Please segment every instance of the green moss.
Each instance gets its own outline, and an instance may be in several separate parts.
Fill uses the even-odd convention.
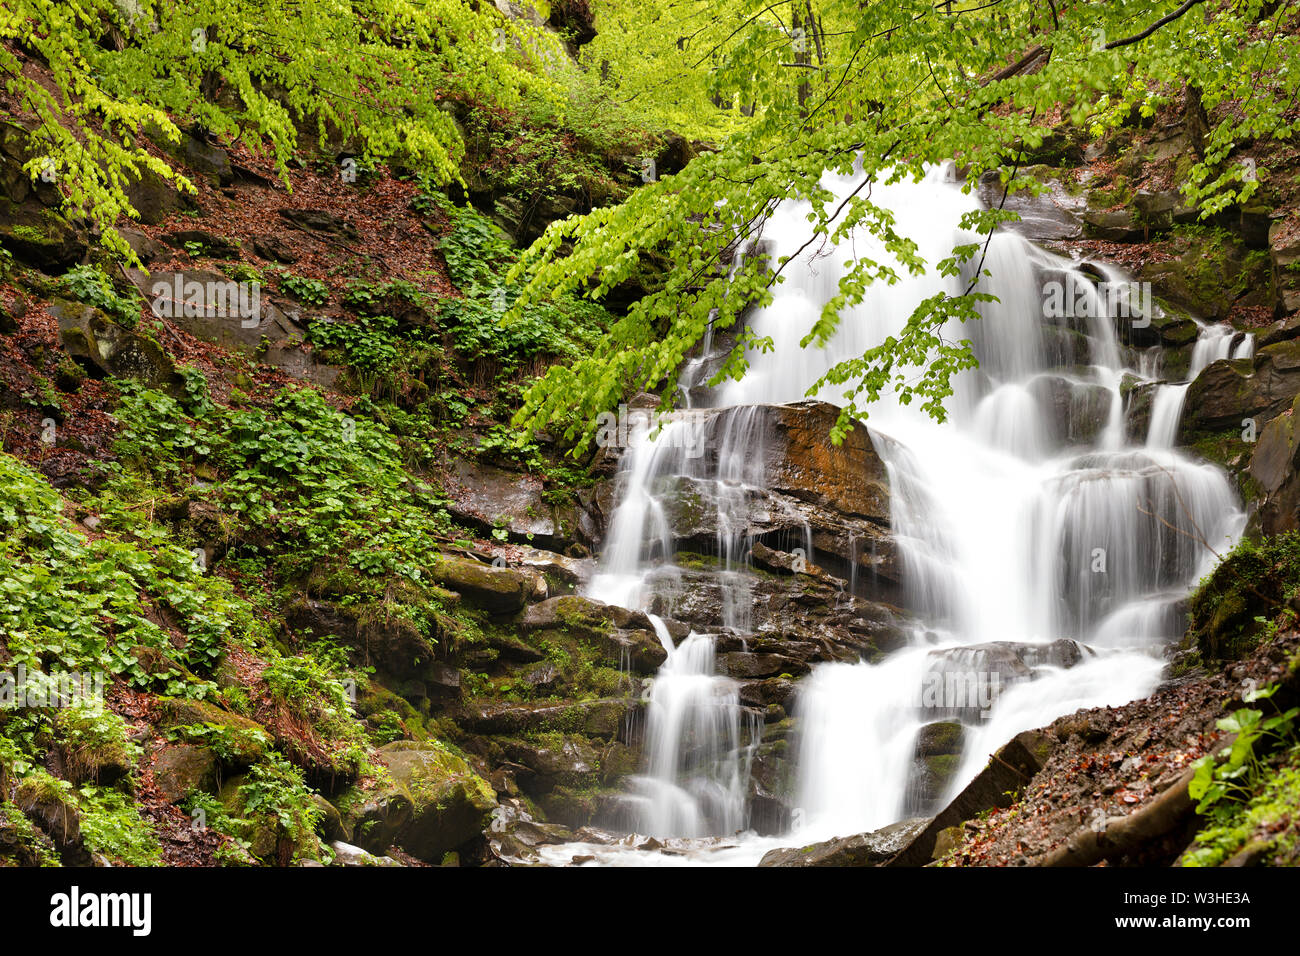
[[[1259,542],[1244,539],[1201,583],[1189,601],[1189,626],[1184,646],[1197,650],[1203,662],[1238,659],[1250,652],[1263,636],[1295,621],[1297,615],[1288,605],[1300,592],[1300,532],[1290,532]]]
[[[1221,865],[1240,852],[1246,851],[1259,862],[1290,866],[1300,863],[1300,747],[1293,747],[1280,766],[1269,771],[1258,790],[1248,801],[1232,804],[1232,813],[1222,816],[1197,834],[1193,846],[1180,861],[1183,866],[1202,867]]]

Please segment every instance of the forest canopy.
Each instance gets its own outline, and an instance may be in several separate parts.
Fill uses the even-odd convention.
[[[190,190],[193,185],[141,142],[141,134],[176,140],[178,117],[219,139],[270,151],[282,174],[302,137],[337,135],[360,143],[368,160],[399,159],[439,184],[460,181],[465,141],[447,104],[459,97],[508,107],[526,96],[589,112],[597,95],[637,115],[646,128],[671,129],[699,142],[698,156],[675,175],[651,178],[626,201],[555,223],[521,258],[514,273],[525,289],[505,321],[542,300],[575,293],[601,298],[620,285],[653,274],[654,279],[591,356],[552,370],[531,389],[516,421],[525,435],[551,425],[580,447],[599,414],[636,389],[655,389],[669,379],[708,329],[727,330],[747,307],[767,301],[781,273],[756,256],[728,269],[783,198],[810,200],[809,239],[868,229],[908,271],[979,272],[981,243],[960,246],[943,262],[924,262],[868,188],[879,177],[919,176],[929,164],[952,160],[972,182],[995,169],[1007,190],[1040,188],[1022,167],[1063,123],[1097,137],[1174,104],[1197,115],[1206,131],[1178,186],[1203,218],[1248,200],[1263,172],[1230,159],[1243,142],[1291,137],[1287,111],[1297,94],[1295,4],[1270,0],[1062,2],[1058,0],[681,0],[652,4],[622,0],[582,0],[596,28],[573,62],[562,37],[544,27],[546,15],[577,0],[496,6],[475,0],[10,0],[0,21],[0,37],[48,63],[53,89],[37,80],[8,46],[0,48],[8,93],[36,118],[29,174],[57,183],[67,207],[85,216],[112,250],[131,256],[112,226],[133,213],[125,189],[147,170]],[[973,280],[964,293],[922,301],[902,334],[831,370],[816,386],[845,385],[843,423],[888,389],[940,417],[953,374],[975,363],[968,344],[943,337],[949,320],[972,318],[985,295]],[[822,345],[869,284],[896,278],[890,264],[858,258],[804,344]],[[848,174],[860,167],[864,187],[841,204],[818,182],[827,170]],[[742,332],[718,379],[743,375],[747,351],[769,345]],[[995,208],[968,217],[967,227],[986,235],[1008,215]]]

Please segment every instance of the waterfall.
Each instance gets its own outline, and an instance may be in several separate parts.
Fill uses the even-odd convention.
[[[1225,359],[1251,358],[1254,353],[1254,335],[1250,333],[1238,333],[1228,324],[1201,325],[1191,356],[1188,375],[1184,383],[1159,385],[1152,398],[1151,417],[1147,442],[1149,448],[1167,449],[1173,447],[1187,392],[1191,382],[1211,363]]]
[[[1144,317],[1115,307],[1114,291],[1128,280],[1109,266],[1066,260],[1001,230],[989,243],[979,287],[998,298],[980,306],[981,320],[944,329],[946,339],[969,339],[981,366],[956,378],[943,425],[888,393],[867,411],[873,441],[888,473],[892,524],[912,626],[910,644],[877,664],[821,664],[802,682],[797,704],[797,839],[805,841],[877,828],[950,799],[1009,737],[1079,708],[1121,704],[1150,692],[1160,677],[1162,646],[1182,629],[1178,602],[1241,532],[1245,517],[1224,473],[1173,449],[1186,383],[1156,387],[1147,442],[1136,447],[1125,439],[1122,381],[1151,382],[1160,363],[1121,344],[1116,323]],[[963,293],[970,276],[911,275],[871,236],[856,234],[832,248],[798,252],[807,237],[807,202],[781,203],[764,229],[763,243],[771,257],[794,256],[770,303],[746,319],[756,336],[770,338],[775,348],[751,354],[748,373],[710,393],[693,378],[683,383],[692,405],[732,408],[707,437],[708,453],[692,459],[682,453],[681,421],[670,423],[654,441],[643,430],[623,458],[618,505],[590,596],[646,609],[675,586],[665,487],[687,480],[710,488],[726,626],[742,634],[748,627],[745,565],[748,495],[764,486],[759,405],[801,401],[825,370],[899,333],[916,303],[939,292]],[[646,772],[634,785],[642,831],[677,836],[730,834],[744,823],[745,715],[731,681],[713,675],[713,638],[694,633],[672,652],[653,686]],[[955,244],[982,242],[958,224],[979,203],[936,169],[922,183],[874,184],[871,200],[894,211],[897,229],[930,265],[950,255]],[[854,255],[895,267],[899,281],[869,286],[863,303],[843,310],[840,325],[824,348],[799,347]],[[917,797],[917,742],[924,727],[944,720],[961,725],[963,745],[953,774]],[[1249,354],[1254,342],[1224,326],[1207,326],[1194,347],[1191,377],[1215,359]],[[822,184],[842,199],[858,185],[855,177],[826,174]],[[942,695],[967,679],[978,700],[951,701]],[[828,386],[812,397],[839,405],[841,389]]]
[[[670,648],[668,657],[652,683],[648,704],[646,744],[649,761],[646,773],[631,779],[632,792],[626,800],[633,830],[656,837],[695,837],[733,833],[744,828],[750,756],[756,740],[757,725],[740,708],[735,681],[714,674],[714,640],[708,635],[692,634],[674,648],[660,620],[654,619],[661,638]]]

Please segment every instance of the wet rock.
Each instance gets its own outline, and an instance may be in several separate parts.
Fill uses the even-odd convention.
[[[544,575],[553,593],[562,593],[564,589],[579,589],[585,586],[595,572],[596,561],[591,558],[576,558],[537,548],[525,547],[516,549],[513,562],[539,571]]]
[[[558,786],[580,787],[592,783],[600,771],[602,763],[602,754],[583,736],[569,734],[555,740],[548,739],[546,743],[521,740],[503,742],[502,748],[507,760],[526,768],[526,772],[516,775],[525,790],[535,795],[547,792]]]
[[[776,654],[767,654],[736,652],[717,655],[716,664],[718,671],[723,674],[737,679],[748,680],[771,677],[783,674],[792,676],[806,674],[810,669],[807,664],[794,658]]]
[[[513,704],[491,703],[468,707],[458,720],[462,728],[472,733],[494,735],[510,735],[579,730],[586,736],[607,739],[625,739],[629,726],[629,714],[645,707],[641,701],[616,698],[555,703]]]
[[[329,844],[334,853],[334,859],[331,865],[341,867],[401,867],[402,863],[388,856],[378,856],[368,852],[362,848],[337,840]]]
[[[918,732],[916,747],[916,755],[922,757],[960,753],[964,736],[964,726],[956,721],[939,721],[924,725]]]
[[[797,687],[794,681],[780,677],[772,677],[762,680],[752,681],[742,684],[739,690],[739,699],[742,705],[764,709],[773,703],[787,709]]]
[[[913,772],[909,781],[906,802],[908,812],[919,814],[932,813],[936,808],[936,802],[942,798],[959,766],[965,732],[963,725],[956,721],[938,721],[923,726],[918,732],[915,748]]]
[[[536,478],[463,458],[455,463],[445,482],[446,491],[451,501],[449,512],[462,522],[489,532],[496,528],[505,528],[513,541],[534,543],[539,547],[555,551],[563,551],[575,543],[579,534],[579,510],[575,504],[557,505],[546,500],[542,483]]]
[[[929,818],[914,818],[904,820],[872,832],[839,838],[798,848],[788,848],[769,851],[759,863],[759,867],[875,866],[883,864],[914,840],[931,822]]]
[[[1255,419],[1257,433],[1261,421],[1272,419],[1288,407],[1300,390],[1300,340],[1293,339],[1275,343],[1259,350],[1253,359],[1232,359],[1213,362],[1197,376],[1189,388],[1179,429],[1179,444],[1192,444],[1201,434],[1228,431],[1235,433],[1246,427],[1246,419]]]
[[[1099,384],[1074,380],[1063,376],[1043,375],[1034,379],[1029,389],[1046,413],[1050,428],[1049,437],[1056,444],[1091,444],[1106,426],[1113,398],[1111,390]]]
[[[518,621],[519,630],[527,633],[550,630],[559,630],[593,639],[611,664],[630,668],[641,673],[654,673],[666,658],[667,652],[653,631],[653,626],[644,612],[635,611],[573,595],[558,596],[529,606]],[[686,633],[679,629],[678,638]]]
[[[922,866],[931,861],[939,833],[974,817],[988,809],[1010,807],[1024,787],[1045,764],[1059,744],[1055,737],[1038,731],[1027,731],[1018,735],[1000,749],[981,772],[903,848],[884,865],[891,866]]]
[[[383,853],[393,844],[399,832],[410,825],[413,812],[412,801],[405,788],[393,781],[381,781],[370,791],[341,811],[344,825],[355,834],[354,838],[361,847],[373,853]]]
[[[539,823],[523,810],[517,810],[504,818],[499,812],[507,808],[503,805],[494,816],[489,832],[489,847],[493,856],[507,865],[528,865],[538,861],[537,847],[573,842],[575,836],[572,830],[559,824],[549,823]]]
[[[1058,179],[1040,176],[1047,190],[1036,195],[1023,191],[1008,194],[1003,204],[1003,192],[1000,176],[995,170],[980,177],[978,192],[981,200],[993,208],[1002,203],[1003,208],[1016,213],[1021,217],[1019,222],[1009,223],[1002,227],[1032,240],[1075,240],[1083,237],[1083,225],[1082,214],[1086,207],[1086,196],[1072,194]]]
[[[1297,529],[1300,525],[1300,440],[1296,426],[1300,419],[1300,396],[1289,408],[1268,422],[1259,433],[1249,464],[1249,474],[1258,484],[1261,494],[1255,518],[1264,534],[1273,535]]]

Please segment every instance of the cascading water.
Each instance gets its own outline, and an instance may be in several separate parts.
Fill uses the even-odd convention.
[[[1180,627],[1179,601],[1240,533],[1245,518],[1223,473],[1172,449],[1187,383],[1155,386],[1148,439],[1137,446],[1125,440],[1123,381],[1154,379],[1159,368],[1118,338],[1109,288],[1125,281],[1115,271],[1050,255],[1011,233],[998,232],[989,243],[980,288],[995,295],[976,324],[946,329],[948,339],[970,338],[981,367],[958,377],[944,425],[886,395],[869,410],[873,440],[889,476],[892,530],[902,564],[906,607],[915,617],[910,645],[877,664],[821,664],[802,682],[798,705],[798,839],[804,841],[879,828],[955,794],[1008,738],[1082,707],[1117,705],[1150,692],[1162,671],[1161,647]],[[961,294],[968,277],[912,276],[868,236],[857,235],[826,254],[800,253],[770,303],[747,319],[757,336],[771,337],[773,350],[751,355],[749,372],[710,397],[717,406],[736,406],[716,456],[688,456],[690,419],[668,423],[654,442],[642,436],[624,456],[620,501],[590,596],[639,608],[672,585],[671,534],[657,487],[672,477],[716,483],[718,554],[722,557],[727,625],[743,631],[748,624],[743,591],[747,489],[763,487],[757,431],[744,407],[805,400],[807,389],[830,367],[898,334],[917,302],[940,291]],[[652,690],[647,774],[637,782],[641,830],[676,836],[728,835],[743,824],[740,709],[732,688],[711,675],[712,639],[694,634],[673,650]],[[873,186],[873,201],[895,211],[897,228],[930,264],[950,255],[955,244],[982,241],[957,225],[978,204],[936,169],[924,182]],[[841,251],[896,266],[899,282],[871,286],[863,303],[846,310],[825,349],[799,347],[846,268]],[[964,741],[958,770],[939,792],[917,797],[915,746],[921,728],[940,719],[960,722]],[[763,232],[772,256],[794,256],[806,239],[808,205],[792,201],[781,204]],[[1248,355],[1253,344],[1224,326],[1208,326],[1194,348],[1191,377],[1214,359]],[[858,182],[827,174],[823,184],[844,198]],[[944,692],[968,680],[971,698],[953,702]],[[1064,290],[1056,308],[1044,311],[1045,294]],[[837,404],[837,389],[827,388],[815,397]],[[711,732],[717,741],[683,760]]]

